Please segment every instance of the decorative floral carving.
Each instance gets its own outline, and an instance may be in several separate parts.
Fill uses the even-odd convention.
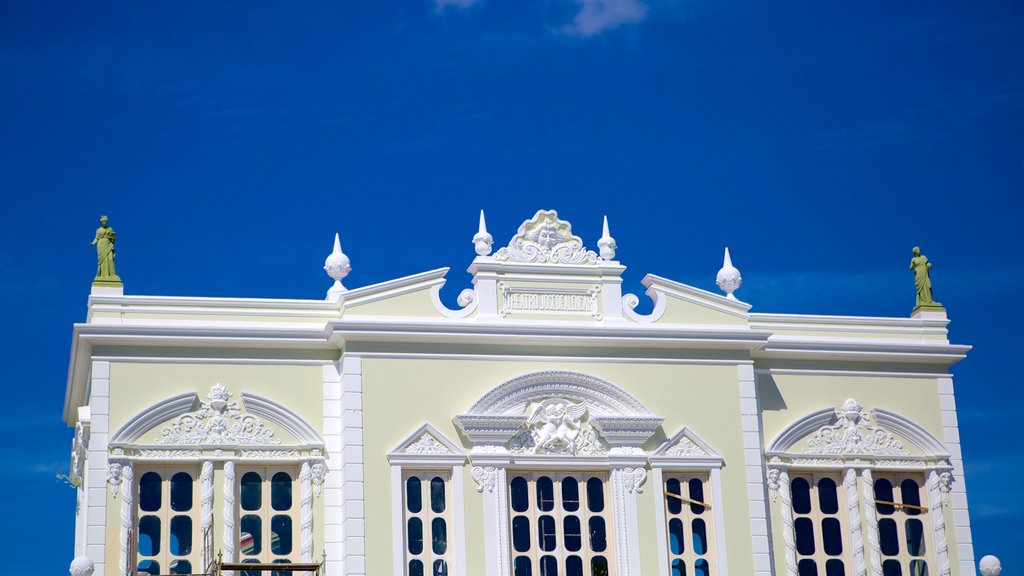
[[[641,467],[635,468],[625,468],[621,469],[620,474],[622,485],[628,494],[641,493],[641,486],[645,483],[647,476],[646,468]]]
[[[820,428],[809,441],[804,453],[811,454],[836,455],[864,454],[892,456],[909,454],[892,433],[879,427],[871,414],[853,399],[849,399],[835,410],[836,421],[832,424]]]
[[[694,443],[690,438],[683,436],[674,444],[665,451],[665,454],[669,456],[708,456],[708,453],[702,448]]]
[[[402,452],[413,454],[451,454],[452,452],[449,448],[425,431],[417,440],[406,447]]]
[[[232,395],[222,384],[215,384],[207,398],[208,402],[202,403],[199,410],[179,416],[172,425],[162,430],[162,437],[156,440],[158,444],[172,444],[195,445],[201,444],[218,445],[275,445],[281,442],[273,438],[274,431],[266,426],[261,419],[241,412],[238,402],[230,399]]]
[[[201,456],[201,451],[197,449],[163,450],[165,449],[140,449],[137,454],[143,458],[193,458]]]
[[[577,236],[572,235],[571,224],[566,221],[559,219],[556,211],[539,210],[533,217],[522,224],[508,246],[500,249],[495,255],[495,260],[538,263],[585,264],[596,264],[599,260],[598,254],[584,248],[582,240]]]
[[[241,458],[281,459],[288,458],[297,458],[301,455],[298,450],[241,450],[239,454]]]
[[[490,466],[486,467],[476,466],[471,469],[471,476],[478,485],[477,492],[493,492],[496,486],[498,474],[496,468]]]

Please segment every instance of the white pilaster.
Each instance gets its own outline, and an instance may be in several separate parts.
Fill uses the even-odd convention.
[[[301,516],[300,520],[301,530],[301,561],[304,563],[309,563],[313,561],[313,507],[312,474],[309,462],[303,462],[300,471],[300,482]]]
[[[939,403],[943,428],[943,440],[951,456],[950,461],[953,468],[954,481],[952,487],[953,522],[959,562],[959,573],[966,574],[975,574],[975,559],[967,499],[962,455],[952,377],[938,378]]]
[[[948,545],[945,530],[945,522],[943,506],[944,502],[940,489],[939,471],[931,470],[926,481],[928,499],[929,517],[933,532],[933,543],[939,576],[950,576],[951,571],[948,550]]]
[[[871,576],[882,576],[880,542],[872,472],[869,468],[864,468],[861,473],[862,479],[862,492],[865,505],[865,516],[867,523],[868,554]]]
[[[341,382],[342,386],[341,411],[340,420],[343,452],[341,471],[342,518],[341,533],[341,566],[339,572],[348,576],[365,576],[365,510],[363,464],[364,460],[363,443],[362,378],[362,358],[346,355],[342,362]],[[335,572],[328,567],[328,573]]]
[[[510,570],[508,502],[506,469],[502,467],[484,466],[475,466],[472,470],[472,474],[484,496],[484,527],[486,574],[496,576],[509,576]]]
[[[859,499],[857,488],[857,471],[853,468],[845,468],[843,482],[847,507],[847,517],[850,528],[851,545],[853,549],[854,576],[867,576]]]
[[[131,462],[126,461],[122,464],[121,475],[121,494],[122,498],[120,516],[120,524],[119,539],[120,551],[119,572],[121,576],[128,576],[133,568],[130,564],[131,554],[130,550],[134,508],[134,472]]]
[[[614,528],[616,532],[616,557],[618,565],[618,573],[622,576],[641,576],[639,551],[640,545],[638,540],[639,528],[637,513],[636,496],[646,478],[646,472],[641,462],[636,467],[614,468],[611,473],[612,495],[615,517]]]
[[[744,463],[746,476],[750,525],[753,546],[754,576],[773,576],[773,552],[770,545],[768,519],[769,508],[766,493],[765,482],[763,438],[754,369],[752,365],[738,365],[740,408],[744,450]]]
[[[214,494],[214,466],[212,461],[207,460],[203,462],[200,475],[201,495],[201,504],[200,508],[201,518],[201,531],[202,545],[201,566],[204,570],[209,566],[213,559],[212,541]]]
[[[91,430],[86,478],[86,548],[85,553],[95,564],[94,576],[106,576],[106,560],[105,556],[106,540],[107,487],[108,463],[107,452],[109,436],[110,361],[93,361],[91,369],[90,392],[89,399],[91,418]]]
[[[361,464],[361,451],[346,451],[343,440],[342,409],[343,388],[341,362],[328,364],[323,367],[324,435],[327,459],[331,465],[324,482],[323,502],[324,506],[325,538],[324,543],[328,574],[343,574],[343,537],[344,533],[343,486],[342,470],[346,462],[357,460]]]
[[[234,461],[229,460],[224,463],[224,475],[223,494],[224,498],[223,511],[223,529],[222,533],[223,561],[228,562],[236,562],[236,546],[235,525],[236,521],[235,472],[235,465]],[[232,576],[234,572],[225,572],[225,576]]]
[[[788,472],[786,469],[781,469],[779,475],[779,484],[778,491],[780,499],[780,513],[783,525],[783,536],[785,543],[785,557],[787,573],[788,576],[798,576],[796,556],[795,534],[790,483]]]

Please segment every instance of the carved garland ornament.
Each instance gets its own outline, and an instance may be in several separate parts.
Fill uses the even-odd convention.
[[[416,441],[409,444],[403,451],[404,453],[415,454],[425,454],[429,455],[446,454],[451,454],[452,452],[449,448],[425,431]]]
[[[804,453],[822,455],[837,455],[864,454],[890,456],[910,455],[892,433],[879,427],[876,423],[872,414],[853,399],[849,399],[835,410],[836,421],[819,429],[809,441]]]
[[[584,247],[581,238],[572,234],[570,222],[559,219],[556,211],[539,210],[533,217],[522,224],[508,246],[500,249],[495,255],[495,260],[534,263],[572,264],[595,264],[601,259],[596,253]]]
[[[690,438],[684,436],[665,451],[665,454],[669,456],[708,456],[708,453],[702,448],[694,443]]]
[[[206,402],[201,404],[200,409],[178,417],[172,425],[163,429],[161,438],[157,439],[158,444],[196,445],[200,444],[219,445],[231,444],[244,445],[275,445],[281,442],[273,438],[275,432],[266,426],[263,421],[255,416],[241,412],[238,402],[230,399],[232,395],[222,384],[216,384],[212,388]]]

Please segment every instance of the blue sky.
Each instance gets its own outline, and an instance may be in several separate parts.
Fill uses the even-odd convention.
[[[934,263],[935,295],[950,310],[952,341],[976,346],[955,371],[976,553],[1000,555],[1009,574],[1024,570],[1017,527],[1024,525],[1023,451],[1015,444],[1023,398],[1015,362],[1024,343],[1015,318],[1024,295],[1024,226],[1024,4],[1017,2],[762,2],[722,0],[421,0],[386,2],[9,2],[0,4],[0,191],[8,219],[0,281],[7,327],[1,335],[7,412],[1,420],[0,484],[7,492],[2,538],[26,552],[4,561],[13,572],[63,573],[71,557],[73,492],[53,479],[65,470],[71,433],[60,421],[72,323],[82,320],[95,261],[90,242],[99,214],[108,213],[118,234],[118,269],[130,294],[320,298],[330,283],[320,268],[336,230],[353,262],[350,287],[451,265],[445,297],[451,301],[467,285],[477,211],[483,208],[498,243],[539,208],[556,208],[593,247],[607,212],[626,272],[626,290],[640,293],[643,274],[654,273],[711,290],[725,244],[746,279],[738,294],[758,311],[906,316],[914,303],[909,250],[919,244]]]

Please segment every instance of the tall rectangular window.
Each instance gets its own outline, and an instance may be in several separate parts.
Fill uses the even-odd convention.
[[[923,479],[920,475],[908,474],[875,474],[874,491],[878,520],[879,542],[882,555],[883,576],[929,576],[929,556],[928,535],[931,531],[927,510],[922,504],[926,497]]]
[[[241,563],[276,563],[285,564],[298,562],[301,546],[297,539],[300,523],[297,472],[293,467],[248,467],[238,469],[238,515],[239,555]],[[241,576],[260,576],[259,571],[244,571]]]
[[[707,474],[683,473],[666,473],[664,483],[664,497],[667,525],[667,536],[670,571],[671,576],[711,576],[713,572],[712,528],[711,499]]]
[[[197,485],[198,474],[196,469],[185,467],[168,467],[141,470],[138,477],[135,540],[138,572],[152,574],[191,574],[202,569],[199,556],[201,548],[199,529],[199,491]]]
[[[847,553],[848,547],[844,500],[838,476],[834,474],[802,474],[792,477],[790,485],[798,572],[799,576],[845,576],[853,572],[848,568]]]
[[[452,496],[450,486],[451,471],[408,471],[403,474],[404,548],[406,572],[407,576],[448,576],[452,566],[453,553],[450,549]]]
[[[610,514],[611,504],[606,474],[591,473],[519,472],[509,471],[510,525],[512,565],[513,576],[609,576],[611,569],[614,532]]]

